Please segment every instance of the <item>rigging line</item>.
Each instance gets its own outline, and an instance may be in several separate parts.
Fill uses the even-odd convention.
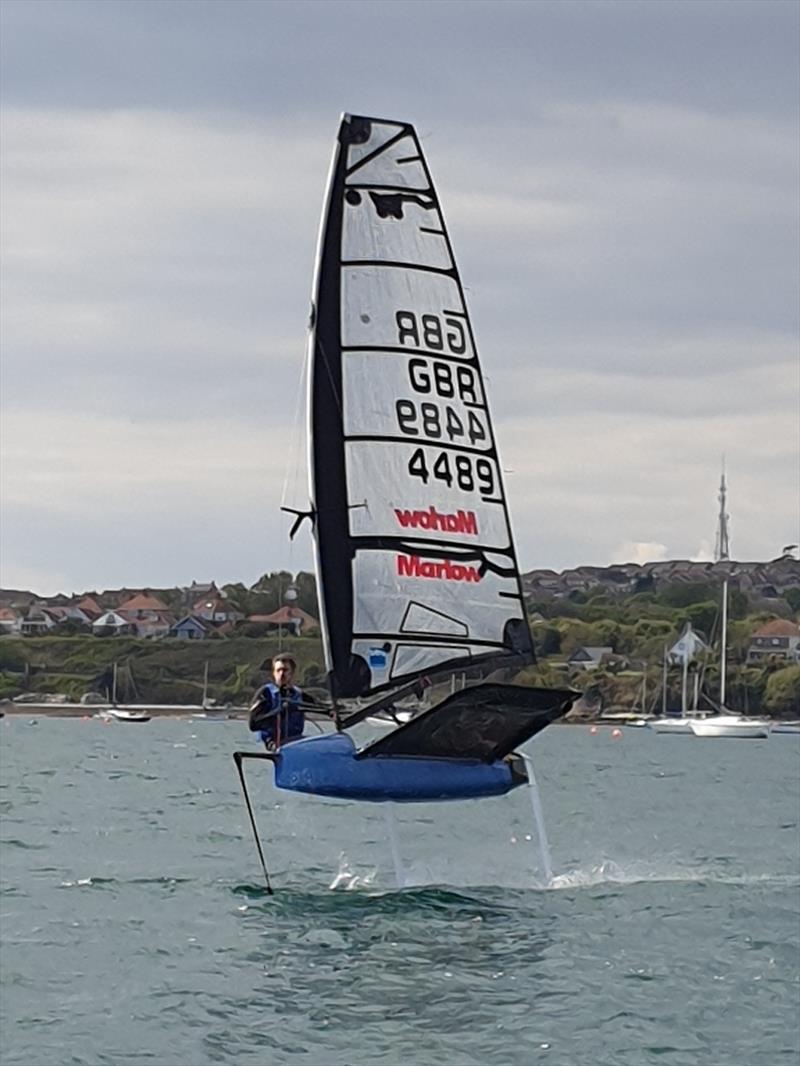
[[[297,490],[297,484],[301,465],[299,454],[302,442],[302,427],[301,423],[303,406],[302,402],[305,391],[304,387],[307,379],[309,356],[308,345],[306,350],[298,379],[297,377],[293,420],[290,435],[290,444],[287,456],[281,498],[281,508],[286,504],[289,492],[289,480],[293,479],[292,489],[293,497]]]
[[[339,416],[343,423],[343,411],[341,397],[336,387],[327,352],[319,334],[315,335],[315,345],[317,345],[322,356],[332,393],[335,401]]]

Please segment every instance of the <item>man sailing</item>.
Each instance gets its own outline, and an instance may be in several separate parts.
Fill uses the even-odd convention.
[[[249,730],[259,733],[268,750],[278,750],[281,745],[300,738],[304,732],[305,716],[302,708],[303,694],[299,688],[293,684],[297,663],[291,655],[282,652],[272,660],[272,680],[255,692],[249,711]]]

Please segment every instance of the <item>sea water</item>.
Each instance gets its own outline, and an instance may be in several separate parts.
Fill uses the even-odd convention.
[[[8,716],[0,722],[2,842],[0,1057],[1,1066],[273,1064],[312,1066],[507,1066],[646,1066],[796,1066],[800,1049],[800,852],[800,743],[795,735],[748,741],[655,735],[649,731],[551,727],[524,749],[534,757],[552,864],[552,881],[546,876],[527,789],[492,800],[393,807],[391,828],[382,806],[329,801],[274,790],[268,764],[244,763],[275,894],[268,897],[230,753],[237,747],[255,750],[244,723],[155,718],[149,725]]]

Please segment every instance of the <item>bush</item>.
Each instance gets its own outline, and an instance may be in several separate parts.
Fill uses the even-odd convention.
[[[543,629],[538,629],[534,630],[535,636],[539,638],[537,644],[537,651],[540,655],[545,656],[557,654],[561,653],[561,643],[562,637],[560,632],[556,627],[549,626]]]
[[[691,623],[694,630],[700,631],[709,641],[714,630],[720,610],[718,605],[711,600],[690,604],[684,611],[684,618]]]
[[[721,589],[716,583],[702,582],[688,582],[668,585],[659,591],[657,598],[660,603],[672,607],[684,608],[694,604],[709,600],[718,601],[721,595]]]
[[[0,670],[16,672],[24,672],[26,665],[26,657],[23,652],[21,642],[13,638],[6,638],[0,641]]]
[[[0,698],[6,699],[11,698],[19,694],[23,691],[22,678],[19,676],[0,671]]]
[[[775,671],[767,680],[765,696],[765,704],[768,711],[773,714],[788,716],[800,716],[800,665],[787,667]]]

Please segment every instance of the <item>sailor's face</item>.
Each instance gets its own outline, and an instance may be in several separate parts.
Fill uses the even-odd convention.
[[[294,672],[292,664],[280,660],[274,664],[273,673],[273,677],[275,682],[278,687],[283,687],[291,685],[293,680]]]

